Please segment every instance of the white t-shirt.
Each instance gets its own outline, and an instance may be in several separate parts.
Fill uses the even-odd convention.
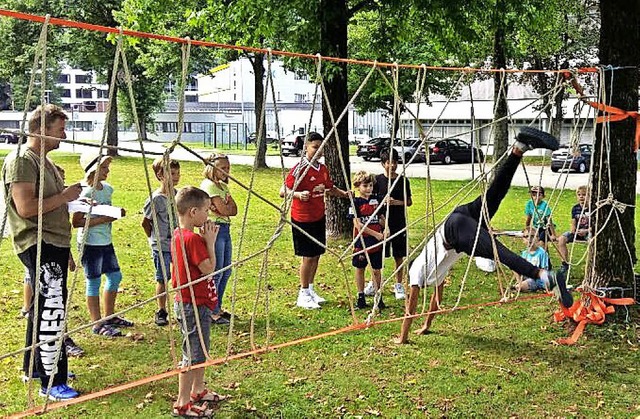
[[[420,255],[414,261],[409,272],[409,281],[411,286],[416,285],[420,287],[440,285],[451,268],[460,258],[463,254],[457,252],[453,249],[449,250],[445,249],[444,244],[444,223],[436,231],[431,239],[428,241]]]

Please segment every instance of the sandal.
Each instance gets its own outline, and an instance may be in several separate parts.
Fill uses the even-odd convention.
[[[122,317],[118,316],[117,316],[107,320],[108,324],[119,327],[133,327],[134,323]]]
[[[205,389],[198,394],[191,394],[191,403],[206,402],[212,402],[216,403],[225,400],[228,396],[221,395],[215,392]]]
[[[65,346],[68,358],[69,357],[80,357],[84,354],[84,350],[75,343],[71,338],[67,337],[64,341]]]
[[[191,418],[207,418],[211,417],[213,413],[211,409],[207,409],[199,406],[195,406],[192,401],[183,406],[179,406],[173,405],[172,416],[176,417]]]
[[[111,326],[111,325],[105,323],[95,326],[94,326],[92,330],[94,334],[111,338],[116,337],[122,336],[122,335],[121,331],[117,328]]]

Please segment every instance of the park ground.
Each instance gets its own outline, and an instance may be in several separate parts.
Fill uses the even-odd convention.
[[[550,298],[544,298],[458,311],[436,318],[431,335],[411,337],[410,345],[396,346],[390,339],[400,330],[397,322],[336,335],[206,369],[208,387],[230,397],[215,408],[218,417],[615,417],[632,418],[640,416],[639,330],[637,310],[618,312],[619,322],[589,327],[576,346],[559,346],[555,340],[569,335],[567,325],[551,321],[558,304]],[[236,287],[235,310],[238,317],[230,340],[227,328],[215,328],[212,334],[212,357],[222,357],[228,352],[241,353],[252,349],[250,320],[255,306],[254,344],[263,347],[341,328],[352,323],[346,287],[356,290],[348,256],[342,265],[338,258],[329,254],[321,259],[316,284],[328,302],[319,312],[296,309],[298,259],[293,255],[290,228],[286,227],[267,256],[268,286],[257,296],[261,257],[254,258],[235,270],[227,291],[226,307],[230,310],[232,289]],[[73,337],[86,351],[85,357],[70,360],[71,369],[79,376],[72,384],[84,394],[167,371],[175,366],[170,343],[179,341],[179,331],[175,327],[157,328],[153,322],[153,303],[126,313],[136,323],[131,336],[110,340],[81,331]],[[113,162],[109,182],[115,187],[114,204],[127,208],[127,217],[114,223],[114,242],[124,276],[117,305],[121,309],[153,296],[154,286],[152,260],[141,226],[141,209],[148,192],[140,158],[120,157]],[[169,417],[178,388],[175,377],[50,413],[45,417]],[[1,243],[0,326],[3,333],[3,353],[22,348],[25,320],[17,318],[21,302],[23,269],[12,251],[10,239]],[[240,237],[248,194],[234,183],[230,188],[240,208],[233,225],[234,255],[246,256],[263,248],[275,230],[282,215],[255,196],[249,201],[243,241]],[[498,276],[478,271],[473,264],[465,281],[466,257],[448,275],[444,304],[452,308],[460,294],[460,306],[499,301]],[[27,387],[19,381],[21,359],[14,356],[0,359],[0,414],[5,415],[27,409]],[[513,187],[495,218],[494,226],[509,230],[521,229],[524,223],[523,208],[528,196],[526,188]],[[70,328],[89,322],[84,300],[84,277],[70,275],[71,299]],[[254,190],[277,205],[282,172],[277,169],[255,171]],[[468,186],[466,181],[433,181],[432,189],[436,206]],[[409,210],[410,221],[425,215],[426,179],[411,178],[415,204]],[[574,194],[569,190],[562,192],[554,215],[559,231],[567,231]],[[52,158],[66,169],[68,182],[80,180],[82,175],[76,154],[54,153]],[[199,185],[202,166],[196,162],[183,162],[181,185]],[[403,315],[403,302],[394,300],[388,284],[384,296],[388,307],[377,319],[388,319]],[[411,245],[416,246],[429,228],[421,221],[413,225],[409,233]],[[251,166],[234,165],[231,173],[247,186],[251,182]],[[439,220],[459,201],[475,196],[476,191],[466,189],[436,215]],[[584,262],[572,269],[571,283],[578,284],[584,272]],[[524,246],[518,239],[505,238],[505,243],[518,252]],[[329,243],[340,254],[349,242],[342,240]],[[576,261],[585,251],[584,244],[573,249]],[[356,312],[357,321],[363,321],[368,313]],[[556,252],[550,253],[555,265],[560,263]],[[509,273],[500,279],[505,284],[512,280]],[[385,263],[386,277],[392,270]]]

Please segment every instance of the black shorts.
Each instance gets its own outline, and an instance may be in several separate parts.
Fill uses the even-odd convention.
[[[368,254],[372,269],[382,269],[382,251],[378,251]],[[359,268],[365,268],[368,264],[367,256],[364,252],[359,254],[352,257],[352,266]],[[362,249],[355,249],[356,253]]]
[[[326,221],[324,217],[321,220],[313,222],[299,222],[292,219],[292,231],[294,250],[296,256],[309,257],[319,256],[325,253],[325,247],[317,244],[298,229],[294,226],[297,226],[309,235],[324,245],[326,245]]]
[[[385,243],[384,251],[385,257],[389,257],[393,256],[394,258],[405,257],[407,256],[407,246],[406,239],[407,241],[406,230],[405,232],[394,237]],[[395,234],[392,230],[391,235]]]

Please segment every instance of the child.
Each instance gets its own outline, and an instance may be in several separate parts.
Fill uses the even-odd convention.
[[[544,199],[545,193],[543,186],[534,186],[530,188],[531,199],[525,204],[525,215],[527,216],[525,224],[525,231],[531,227],[535,229],[540,244],[546,251],[548,241],[555,241],[556,234],[554,225],[551,219],[551,209]]]
[[[405,299],[405,289],[403,284],[404,272],[403,262],[407,254],[407,231],[394,235],[400,231],[405,229],[407,224],[405,208],[412,206],[412,197],[409,179],[396,173],[399,157],[397,150],[393,149],[386,149],[381,152],[381,161],[385,172],[376,176],[374,186],[373,194],[384,199],[384,203],[389,206],[387,222],[391,239],[385,243],[384,252],[386,257],[393,255],[395,266],[395,276],[396,282],[394,286],[395,298],[401,300]],[[374,289],[371,281],[365,289],[365,294],[372,295]],[[389,187],[398,180],[388,197],[387,196]]]
[[[380,203],[377,196],[372,195],[374,180],[374,176],[364,171],[360,171],[354,175],[353,184],[357,189],[359,196],[354,198],[354,208],[349,208],[349,218],[353,220],[354,227],[353,232],[354,240],[362,230],[362,234],[354,244],[354,253],[360,253],[353,256],[352,264],[356,269],[355,274],[358,296],[356,307],[361,310],[367,307],[364,290],[364,280],[365,270],[370,260],[372,272],[374,293],[381,287],[382,249],[381,243],[384,239],[384,233],[385,219],[380,210],[373,216]],[[378,305],[378,309],[384,309],[385,305],[381,296]]]
[[[539,245],[536,232],[530,229],[523,231],[523,239],[527,247],[521,254],[521,257],[525,259],[538,268],[549,270],[549,257],[544,248]],[[550,285],[548,279],[525,277],[515,273],[518,279],[518,283],[515,287],[517,291],[529,291],[548,290]]]
[[[156,177],[161,183],[160,187],[153,192],[151,197],[146,200],[143,209],[144,218],[141,225],[147,237],[151,248],[155,271],[157,303],[158,308],[155,314],[155,325],[164,326],[168,324],[166,306],[166,286],[163,271],[170,278],[171,247],[172,225],[177,227],[177,218],[169,200],[169,194],[175,195],[175,187],[180,181],[180,165],[178,161],[172,159],[167,162],[170,173],[165,173],[165,161],[163,157],[159,157],[154,160],[152,167]],[[152,209],[155,209],[158,229],[158,237],[153,224]]]
[[[436,231],[410,269],[409,275],[411,287],[407,307],[407,316],[415,315],[420,287],[435,285],[436,289],[430,300],[429,313],[425,320],[424,326],[415,333],[419,334],[428,333],[435,311],[439,309],[444,287],[444,280],[449,270],[464,253],[472,255],[478,234],[474,255],[494,260],[493,242],[488,229],[488,223],[497,211],[501,202],[508,190],[514,175],[521,161],[523,153],[534,148],[545,148],[556,151],[559,142],[553,136],[529,127],[522,129],[506,161],[496,173],[491,184],[486,193],[486,203],[488,218],[483,215],[481,196],[467,204],[456,207]],[[496,239],[495,243],[500,261],[515,272],[526,277],[548,280],[551,290],[559,290],[561,303],[566,307],[573,305],[573,299],[566,287],[564,271],[552,272],[536,267],[507,248]],[[412,321],[411,317],[405,317],[402,324],[400,336],[393,341],[397,343],[407,343],[408,334]]]
[[[587,203],[588,192],[587,186],[584,185],[577,188],[576,195],[578,203],[573,206],[571,212],[571,230],[558,238],[558,250],[562,259],[562,266],[566,269],[568,269],[568,253],[567,244],[576,241],[574,240],[586,241],[589,239],[590,233],[590,211],[585,207],[586,201]]]
[[[86,279],[86,285],[87,305],[92,322],[96,322],[102,319],[99,294],[102,273],[106,276],[106,280],[103,295],[104,310],[105,318],[113,315],[117,293],[122,275],[112,242],[112,224],[116,219],[111,217],[92,214],[89,221],[87,235],[81,261],[83,266]],[[109,172],[109,166],[112,160],[112,156],[101,156],[93,152],[84,152],[80,158],[80,164],[84,171],[86,184],[83,188],[81,197],[87,198],[98,204],[111,205],[114,188],[106,182]],[[123,336],[118,327],[133,327],[133,322],[119,316],[97,324],[92,329],[94,334],[107,337]],[[78,245],[81,245],[85,234],[86,214],[77,211],[72,217],[72,225],[79,229],[77,236]],[[124,208],[121,216],[125,215]]]
[[[179,225],[174,232],[172,245],[175,250],[172,257],[172,284],[174,288],[187,284],[190,284],[176,293],[174,306],[176,317],[180,323],[183,339],[182,350],[183,354],[182,367],[204,363],[209,352],[210,338],[211,313],[217,304],[216,288],[212,277],[196,282],[200,278],[214,272],[216,263],[215,244],[219,226],[207,218],[211,203],[207,193],[195,187],[187,186],[179,191],[176,196]],[[206,389],[204,385],[204,368],[196,368],[180,373],[179,378],[179,387],[178,398],[173,407],[173,415],[185,417],[207,417],[211,414],[206,405],[196,405],[201,402],[217,401],[221,399],[219,395]],[[200,333],[198,333],[196,315],[199,319]],[[194,232],[195,227],[200,228],[200,235]],[[203,338],[201,343],[200,332]]]
[[[318,309],[325,299],[319,296],[313,287],[314,279],[320,256],[325,253],[326,234],[324,194],[345,198],[349,198],[349,193],[338,188],[333,184],[326,166],[317,160],[323,155],[319,149],[323,141],[323,137],[315,132],[310,132],[306,140],[305,145],[306,151],[300,162],[293,167],[288,174],[285,181],[285,188],[281,188],[280,196],[284,197],[286,193],[293,195],[291,210],[291,217],[294,249],[296,255],[302,257],[299,271],[300,279],[300,289],[297,301],[297,307],[309,309]],[[305,172],[307,173],[300,181],[294,191],[294,186]],[[309,238],[307,234],[313,237],[315,241]]]
[[[232,251],[232,243],[230,233],[230,217],[238,214],[237,206],[230,193],[227,185],[230,168],[230,163],[227,155],[214,153],[206,158],[207,163],[203,171],[204,179],[199,187],[210,195],[211,202],[211,211],[214,216],[213,220],[219,227],[215,248],[216,252],[216,272],[231,265]],[[218,325],[225,325],[230,323],[231,314],[226,311],[221,311],[222,301],[228,281],[231,274],[231,268],[215,275],[214,279],[216,284],[218,299],[218,305],[214,308],[212,321]]]

